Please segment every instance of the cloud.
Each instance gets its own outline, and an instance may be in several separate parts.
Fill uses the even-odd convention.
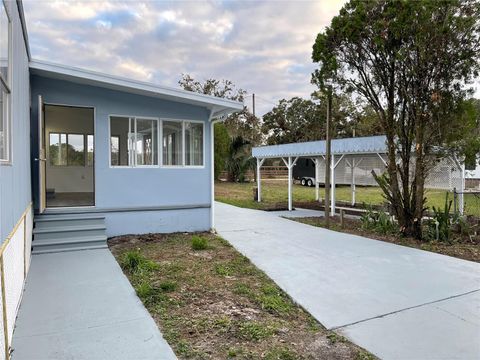
[[[309,96],[313,89],[310,83],[310,75],[315,66],[311,61],[311,47],[316,36],[339,10],[345,0],[278,2],[250,2],[228,1],[190,2],[167,1],[162,2],[104,1],[75,2],[63,1],[44,2],[25,0],[24,4],[33,58],[61,63],[168,85],[175,87],[182,73],[188,73],[200,80],[212,77],[230,79],[239,87],[258,95],[257,109],[261,113],[268,111],[277,100],[294,96]]]

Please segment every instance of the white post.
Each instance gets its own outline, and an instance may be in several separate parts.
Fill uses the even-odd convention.
[[[355,159],[352,159],[351,168],[351,205],[354,206],[356,201],[355,195],[356,195],[355,175]]]
[[[258,157],[257,159],[257,202],[261,202],[261,168],[262,162]]]
[[[210,229],[214,232],[215,224],[215,189],[214,166],[214,127],[215,121],[210,121],[210,170],[211,184],[210,215]],[[211,120],[214,112],[212,108],[210,116],[210,120]]]
[[[288,157],[288,210],[291,211],[292,211],[292,166],[292,161],[291,157]]]
[[[316,158],[315,161],[315,197],[316,201],[320,201],[319,192],[318,170],[320,161],[320,158]]]
[[[331,216],[335,216],[335,157],[333,153],[331,156],[331,205],[330,209],[331,213]]]
[[[460,214],[463,215],[464,213],[464,202],[465,182],[465,162],[464,159],[460,167],[461,174],[461,178],[459,202],[460,202],[459,207]]]

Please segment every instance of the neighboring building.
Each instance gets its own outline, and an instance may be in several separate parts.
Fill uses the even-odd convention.
[[[106,236],[133,233],[191,231],[204,231],[213,227],[213,120],[243,108],[243,104],[229,100],[63,66],[31,60],[22,4],[19,0],[0,2],[0,108],[0,268],[1,272],[0,341],[0,360],[7,357],[24,282],[29,267],[32,247],[34,252],[64,251],[70,249],[106,247]],[[42,225],[32,229],[35,221]],[[32,231],[35,238],[32,244]]]
[[[476,165],[475,169],[471,170],[466,170],[466,178],[473,179],[480,179],[480,155],[477,159]]]

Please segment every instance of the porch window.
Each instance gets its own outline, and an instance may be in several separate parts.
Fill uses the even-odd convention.
[[[185,161],[187,166],[203,166],[203,123],[185,122]]]
[[[49,161],[51,166],[86,166],[84,165],[93,166],[93,135],[56,133],[49,133]]]
[[[57,166],[62,166],[67,165],[67,135],[65,134],[54,133],[50,133],[49,140],[49,151],[50,165]]]
[[[67,134],[67,165],[72,166],[85,166],[85,158],[84,135],[80,134]]]
[[[110,143],[111,161],[111,165],[114,166],[119,166],[120,164],[120,137],[118,136],[111,136],[110,139]],[[127,165],[129,164],[124,164]]]
[[[135,132],[135,143],[136,165],[142,166],[149,165],[158,165],[158,131],[157,120],[135,118],[136,125]]]
[[[92,135],[87,135],[87,165],[89,166],[93,166],[94,164],[94,136]]]
[[[11,138],[10,127],[9,103],[10,93],[10,76],[9,72],[10,66],[10,38],[11,36],[10,31],[11,27],[9,15],[4,4],[3,0],[0,5],[0,161],[10,161],[10,142]]]
[[[110,119],[110,162],[111,166],[128,166],[132,167],[139,166],[156,166],[159,164],[158,155],[158,119],[153,119],[130,117],[112,116]]]
[[[183,122],[179,121],[163,121],[163,165],[174,166],[183,165]]]

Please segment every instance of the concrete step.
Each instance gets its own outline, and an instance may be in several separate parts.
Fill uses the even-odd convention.
[[[33,231],[34,238],[32,244],[32,253],[37,254],[63,251],[84,250],[88,249],[107,248],[106,242],[107,238],[105,232],[106,228],[105,223],[105,219],[102,215],[94,214],[58,214],[50,215],[41,215],[34,218],[35,227]]]
[[[106,219],[102,216],[92,216],[94,215],[78,217],[80,216],[55,216],[49,215],[51,216],[43,216],[39,218],[35,218],[35,229],[47,229],[59,227],[73,226],[86,225],[104,225]]]
[[[104,249],[108,248],[107,243],[100,245],[93,245],[73,246],[53,246],[41,248],[36,248],[32,251],[32,255],[54,253],[72,251],[91,250]]]

